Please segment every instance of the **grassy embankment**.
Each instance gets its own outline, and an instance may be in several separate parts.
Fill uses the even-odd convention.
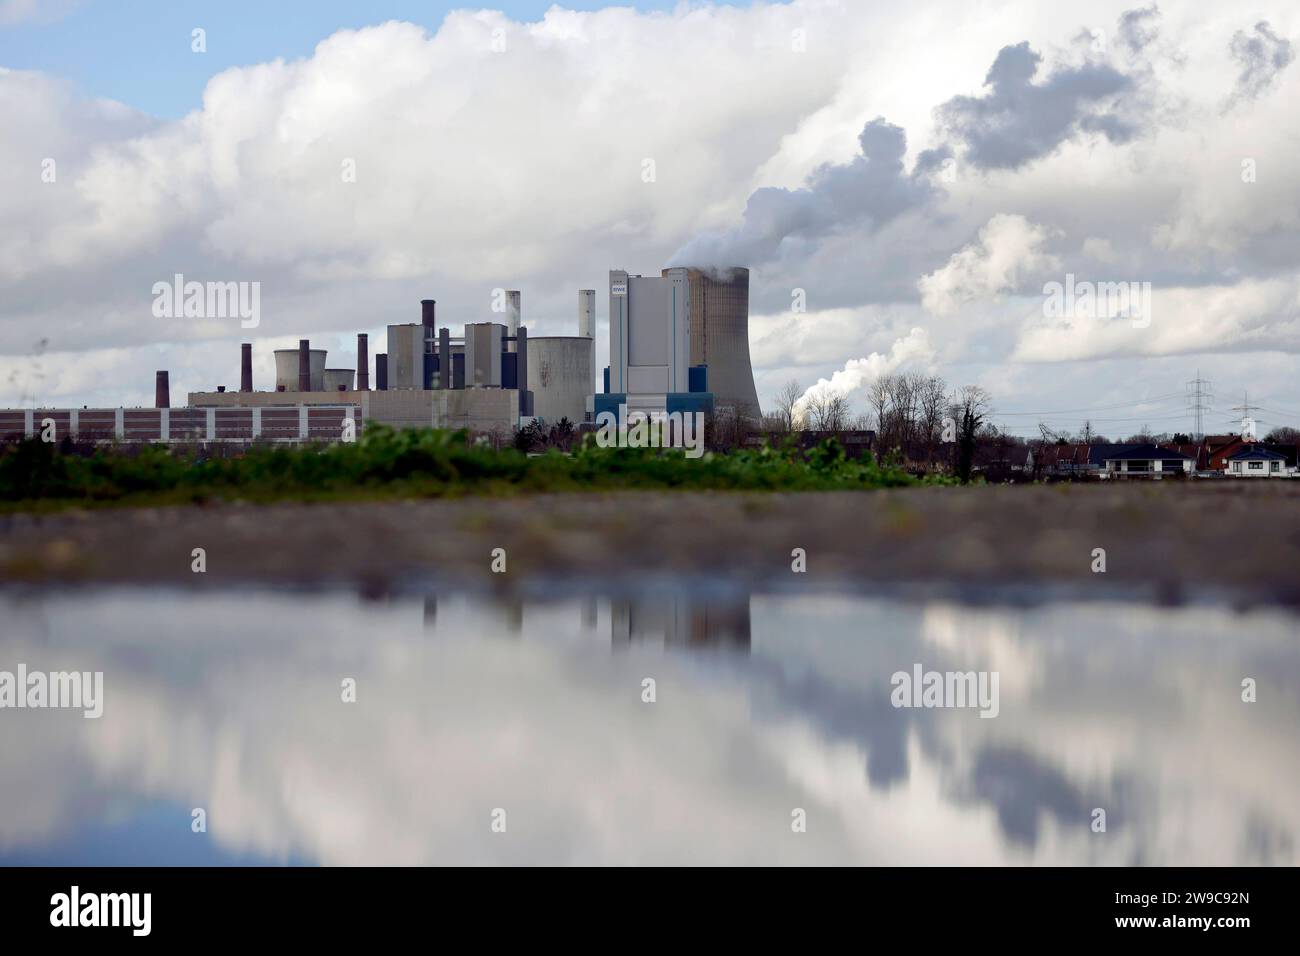
[[[316,446],[255,446],[236,457],[212,457],[155,446],[108,446],[84,455],[33,439],[0,450],[0,507],[12,511],[52,510],[72,506],[181,504],[213,501],[338,500],[480,494],[647,489],[794,491],[868,489],[909,484],[914,481],[900,470],[869,461],[849,461],[833,439],[807,451],[771,447],[687,459],[680,450],[598,448],[591,442],[568,455],[553,451],[531,457],[513,449],[499,450],[473,445],[463,433],[428,430],[395,430],[371,426],[357,443]]]

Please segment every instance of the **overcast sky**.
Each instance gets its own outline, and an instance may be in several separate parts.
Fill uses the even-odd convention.
[[[448,10],[434,3],[110,3],[93,0],[0,0],[0,405],[150,404],[154,369],[171,369],[173,396],[238,382],[238,342],[254,340],[259,388],[272,381],[271,350],[310,336],[338,366],[352,366],[356,331],[369,331],[379,352],[384,324],[417,320],[420,297],[436,297],[440,319],[454,325],[492,318],[493,289],[518,287],[532,334],[575,333],[577,288],[598,289],[598,365],[605,365],[609,269],[654,274],[668,262],[751,267],[751,345],[761,401],[792,379],[850,389],[857,406],[873,377],[895,369],[934,370],[954,385],[980,383],[992,393],[999,425],[1036,435],[1038,420],[1073,431],[1088,417],[1106,435],[1190,428],[1184,384],[1200,372],[1217,394],[1206,430],[1224,431],[1247,390],[1263,426],[1300,423],[1300,117],[1299,10],[1293,0],[1247,0],[1240,4],[1104,2],[684,4],[572,9],[523,2],[502,11]],[[246,332],[235,319],[155,318],[152,287],[179,272],[193,280],[261,283],[260,327]],[[1052,312],[1044,284],[1150,282],[1146,316]]]

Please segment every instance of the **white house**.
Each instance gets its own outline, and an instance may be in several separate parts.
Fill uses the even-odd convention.
[[[1288,477],[1285,456],[1258,444],[1252,444],[1227,458],[1225,472],[1229,477]]]
[[[1150,444],[1125,446],[1112,446],[1105,452],[1103,468],[1099,476],[1103,478],[1131,478],[1154,479],[1183,476],[1191,473],[1195,464],[1194,459],[1173,449],[1163,448]]]

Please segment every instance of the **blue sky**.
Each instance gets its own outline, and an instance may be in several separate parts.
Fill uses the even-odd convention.
[[[30,20],[0,28],[0,66],[44,71],[70,79],[87,95],[117,100],[159,117],[175,118],[199,107],[206,80],[227,67],[308,56],[320,41],[337,31],[398,19],[414,22],[434,32],[449,10],[484,7],[502,10],[516,19],[538,19],[553,3],[549,0],[510,0],[479,4],[430,0],[274,0],[173,0],[148,2],[97,0],[79,0],[65,15],[52,21]],[[673,9],[676,0],[638,0],[612,4],[591,0],[568,0],[560,6],[586,11],[612,5],[631,6],[641,10]],[[191,52],[191,32],[196,26],[207,30],[207,52],[201,55]]]

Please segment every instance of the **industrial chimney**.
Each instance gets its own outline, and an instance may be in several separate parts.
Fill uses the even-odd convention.
[[[595,312],[595,290],[578,290],[578,337],[594,338]]]
[[[436,300],[430,299],[423,299],[421,303],[422,325],[427,329],[433,329],[436,325]],[[426,339],[429,334],[426,333]]]
[[[241,346],[241,377],[240,392],[253,392],[252,375],[252,343],[243,343]]]
[[[169,389],[169,373],[165,370],[158,370],[156,374],[155,408],[170,408]]]
[[[517,290],[506,290],[507,306],[507,336],[513,338],[517,337],[521,318],[521,293]],[[508,342],[507,352],[513,352],[518,351],[516,342]]]
[[[388,356],[386,353],[377,353],[375,359],[375,368],[376,390],[388,390],[388,385],[387,364]]]
[[[356,386],[359,391],[368,391],[370,387],[369,372],[368,343],[368,335],[360,332],[357,337],[357,377]]]
[[[301,339],[299,346],[298,392],[311,392],[311,378],[310,345],[308,339]]]

